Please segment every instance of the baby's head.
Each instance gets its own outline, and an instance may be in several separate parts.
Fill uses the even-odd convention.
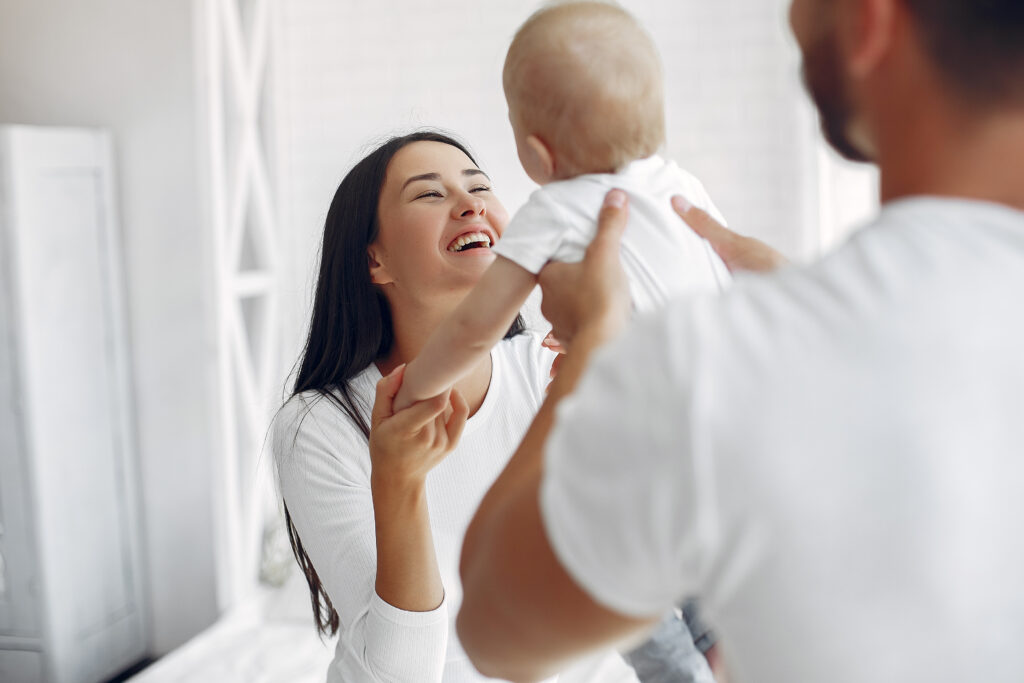
[[[503,83],[520,159],[529,176],[541,184],[582,174],[615,172],[634,160],[654,155],[664,139],[664,105],[660,60],[650,37],[632,16],[614,3],[594,2],[562,2],[544,7],[527,20],[515,35],[505,61]]]

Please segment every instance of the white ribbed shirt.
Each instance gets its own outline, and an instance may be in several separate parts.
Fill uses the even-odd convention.
[[[281,491],[302,542],[340,618],[337,650],[326,679],[331,683],[369,683],[375,681],[422,683],[478,683],[487,679],[476,672],[460,645],[453,625],[462,597],[458,565],[464,533],[481,499],[510,458],[543,401],[553,355],[532,334],[501,342],[492,351],[492,375],[488,392],[478,412],[468,421],[459,445],[427,477],[427,494],[431,527],[445,595],[442,605],[430,612],[406,612],[388,604],[375,594],[376,548],[367,441],[355,425],[333,403],[309,393],[292,398],[279,413],[272,428],[272,446]],[[635,681],[633,673],[617,654],[610,653],[599,664],[591,664],[585,677],[576,680]],[[351,391],[368,423],[379,373],[373,364],[351,381]],[[561,680],[574,678],[567,671]]]

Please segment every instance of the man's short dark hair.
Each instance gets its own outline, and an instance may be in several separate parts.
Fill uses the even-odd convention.
[[[981,105],[1024,104],[1024,0],[905,0],[915,18],[927,50],[952,87]]]

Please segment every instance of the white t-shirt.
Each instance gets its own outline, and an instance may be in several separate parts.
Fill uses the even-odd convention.
[[[652,616],[683,595],[701,595],[738,680],[778,683],[797,681],[935,683],[945,681],[1018,682],[1024,674],[1024,319],[1024,214],[995,204],[923,197],[894,203],[841,249],[812,266],[741,280],[723,297],[679,301],[657,316],[644,319],[598,355],[576,392],[560,408],[546,455],[540,505],[552,546],[569,572],[596,600],[621,613]]]
[[[536,275],[548,261],[573,263],[581,260],[596,231],[596,221],[607,192],[614,188],[625,190],[630,196],[629,222],[623,238],[622,262],[630,283],[634,305],[639,312],[656,310],[681,293],[707,290],[719,291],[730,282],[729,272],[709,244],[686,226],[672,210],[669,198],[678,194],[724,223],[700,181],[671,162],[653,156],[630,164],[617,174],[591,174],[547,184],[535,191],[510,222],[494,251]]]
[[[467,423],[459,445],[427,477],[427,498],[434,544],[445,593],[441,607],[430,612],[406,612],[380,600],[375,591],[376,553],[368,445],[364,435],[335,404],[310,392],[291,399],[277,415],[272,428],[272,445],[280,489],[300,538],[339,616],[339,639],[327,679],[330,683],[388,681],[416,683],[477,683],[489,680],[477,673],[460,646],[453,624],[462,598],[458,565],[464,531],[484,494],[507,463],[542,403],[553,356],[534,335],[520,335],[493,348],[491,385],[479,410]],[[592,680],[620,683],[635,682],[635,675],[618,654],[610,653],[585,665],[579,670],[603,672],[595,678],[574,678],[573,670],[563,674],[559,681]],[[368,424],[377,381],[382,377],[374,364],[351,381],[351,390]]]

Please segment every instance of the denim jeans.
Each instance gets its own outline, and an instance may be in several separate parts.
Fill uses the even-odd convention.
[[[662,621],[647,641],[635,649],[623,655],[626,662],[632,666],[640,683],[715,683],[709,666],[703,654],[697,647],[686,622],[673,610]]]

